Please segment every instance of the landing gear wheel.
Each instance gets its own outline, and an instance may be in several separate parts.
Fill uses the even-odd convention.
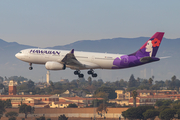
[[[29,67],[29,70],[32,70],[33,68],[34,67]]]
[[[91,75],[93,76],[91,77],[97,77],[97,74],[95,73]]]
[[[79,78],[83,78],[85,76],[83,74],[79,74],[78,76]]]
[[[89,70],[87,73],[90,75],[93,74],[93,71]]]
[[[33,69],[32,64],[33,63],[29,63],[30,67],[29,66],[29,70],[32,70]]]
[[[74,71],[75,76],[76,75],[79,75],[79,71]]]

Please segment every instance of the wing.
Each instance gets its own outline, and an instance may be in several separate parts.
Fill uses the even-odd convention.
[[[73,49],[68,53],[67,53],[63,59],[62,58],[61,63],[66,65],[72,69],[89,69],[94,68],[98,68],[100,67],[96,64],[90,62],[84,61],[78,61],[74,55],[74,49]]]

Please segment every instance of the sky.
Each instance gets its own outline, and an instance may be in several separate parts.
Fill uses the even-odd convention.
[[[137,1],[131,0],[13,0],[0,0],[0,38],[8,42],[18,42],[19,44],[30,45],[43,48],[46,47],[51,47],[59,45],[65,45],[76,41],[83,40],[97,40],[101,39],[123,37],[128,38],[141,37],[139,36],[149,37],[153,35],[156,31],[165,32],[164,38],[180,38],[180,33],[179,35],[180,27],[180,1],[178,0],[168,1],[170,0],[135,0]]]

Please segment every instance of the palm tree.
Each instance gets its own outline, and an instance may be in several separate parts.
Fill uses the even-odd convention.
[[[150,85],[152,85],[153,79],[151,78],[150,77],[148,81]]]
[[[132,93],[133,101],[133,107],[136,107],[136,101],[137,93],[135,89]]]
[[[90,87],[92,83],[92,78],[90,77],[88,77],[88,80]]]
[[[175,84],[176,76],[175,75],[171,78],[172,82],[173,88],[175,88]]]
[[[79,86],[80,80],[78,79],[76,81],[79,89]]]
[[[175,75],[170,79],[174,82],[176,80],[176,76]]]
[[[54,85],[52,81],[50,81],[50,87],[53,93],[54,89]]]

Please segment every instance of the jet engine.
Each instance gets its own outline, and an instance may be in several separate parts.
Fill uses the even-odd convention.
[[[45,66],[47,70],[65,70],[66,69],[66,65],[64,64],[58,63],[60,62],[53,61],[49,61],[47,62],[46,62]]]

